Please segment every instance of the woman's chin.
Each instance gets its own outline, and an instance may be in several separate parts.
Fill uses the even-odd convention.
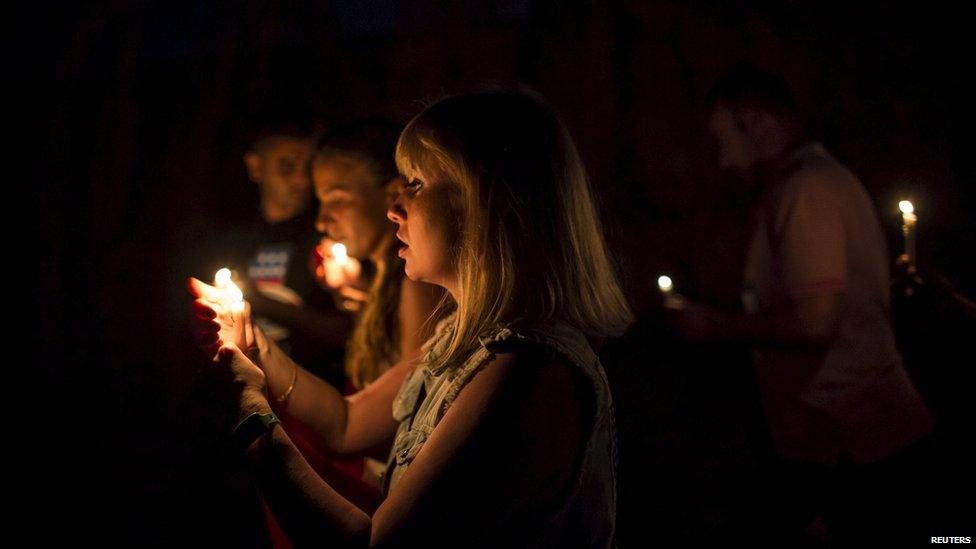
[[[417,282],[428,282],[424,276],[420,273],[416,272],[416,270],[411,268],[410,261],[405,259],[404,262],[404,273],[406,277],[412,281]]]

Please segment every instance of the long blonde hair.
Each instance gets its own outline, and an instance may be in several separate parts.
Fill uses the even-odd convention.
[[[358,317],[346,347],[345,368],[346,374],[356,388],[361,389],[379,377],[393,364],[400,360],[398,311],[399,307],[401,284],[404,276],[402,260],[396,256],[396,248],[390,246],[383,259],[376,262],[376,272],[368,291],[366,302]]]
[[[620,335],[634,319],[614,272],[588,180],[572,138],[558,116],[540,97],[524,92],[484,92],[446,98],[432,105],[408,123],[397,142],[396,161],[400,172],[410,178],[419,172],[429,177],[440,177],[458,187],[458,199],[454,209],[460,233],[458,245],[452,250],[458,278],[457,324],[447,351],[438,358],[438,364],[452,363],[478,346],[478,338],[500,323],[542,324],[563,321],[591,336]]]

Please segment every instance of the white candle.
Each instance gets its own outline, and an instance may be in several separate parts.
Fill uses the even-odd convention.
[[[898,205],[899,209],[902,214],[902,230],[904,238],[904,250],[903,259],[905,259],[910,269],[915,268],[916,256],[915,245],[916,227],[918,219],[915,213],[913,203],[908,200],[901,200]]]
[[[349,262],[349,258],[347,253],[347,249],[345,245],[341,243],[334,243],[331,248],[332,254],[335,261],[338,265],[343,266]]]
[[[243,291],[233,282],[230,269],[222,268],[215,273],[214,282],[214,286],[220,291],[221,297],[221,305],[234,313],[241,313],[244,309]]]
[[[900,211],[902,212],[903,220],[906,223],[913,223],[918,220],[914,213],[914,207],[911,201],[907,200],[901,200],[898,205]]]

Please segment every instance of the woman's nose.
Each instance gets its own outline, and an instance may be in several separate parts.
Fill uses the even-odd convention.
[[[396,223],[402,223],[406,218],[406,212],[399,197],[393,201],[387,212],[387,218]]]

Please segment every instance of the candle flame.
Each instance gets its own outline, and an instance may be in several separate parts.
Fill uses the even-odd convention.
[[[223,288],[227,286],[231,281],[231,271],[227,268],[220,268],[216,273],[214,279],[215,286],[219,288]]]
[[[244,310],[243,292],[232,279],[232,272],[227,268],[221,268],[215,273],[214,282],[214,286],[221,291],[221,301],[224,305],[229,307],[234,312],[240,312]]]
[[[670,292],[673,288],[673,281],[669,276],[665,275],[658,276],[657,282],[659,289],[663,292]]]
[[[349,258],[348,259],[347,249],[345,245],[341,243],[334,243],[331,248],[332,254],[337,264],[343,265],[347,263]]]
[[[904,214],[914,214],[914,207],[911,201],[907,200],[901,200],[898,204],[899,210]]]

